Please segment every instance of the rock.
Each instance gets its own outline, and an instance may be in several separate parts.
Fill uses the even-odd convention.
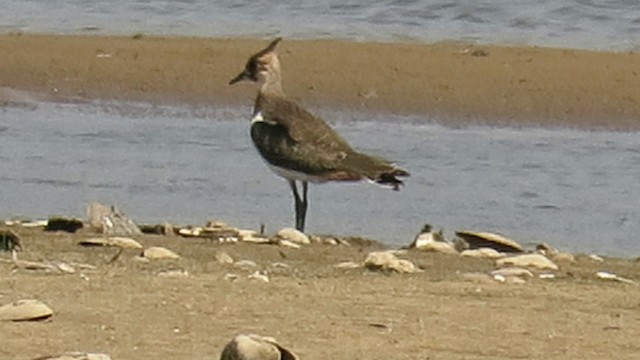
[[[235,268],[236,267],[244,269],[249,269],[254,268],[258,266],[256,262],[249,260],[241,260],[234,263]]]
[[[461,256],[466,257],[478,258],[495,259],[505,257],[506,255],[495,250],[491,248],[479,248],[475,249],[471,249],[465,250],[460,253]]]
[[[107,238],[93,238],[82,240],[77,244],[84,246],[109,246],[114,247],[136,249],[140,249],[144,247],[137,241],[133,239],[125,237],[109,237]]]
[[[59,272],[67,274],[72,274],[76,273],[76,269],[70,264],[64,262],[56,261],[51,263],[51,265],[56,267]]]
[[[269,337],[265,337],[257,335],[238,335],[225,345],[219,360],[297,360],[298,358],[294,353],[278,344],[275,339]]]
[[[101,353],[96,353],[74,352],[51,356],[39,357],[32,360],[113,360],[109,355]]]
[[[289,240],[282,239],[278,241],[278,244],[281,246],[297,249],[300,249],[301,247],[302,246],[298,244]]]
[[[268,244],[272,242],[268,239],[263,237],[257,236],[246,236],[242,238],[241,241],[250,243],[261,244]]]
[[[338,269],[354,269],[362,267],[362,264],[357,263],[352,261],[345,261],[347,262],[342,262],[332,266],[335,268]]]
[[[180,256],[168,249],[161,247],[151,247],[143,251],[142,256],[147,259],[151,260],[166,259],[176,259],[180,258]]]
[[[18,259],[17,253],[14,250],[12,253],[12,261],[15,266],[20,269],[36,271],[42,271],[50,273],[63,274],[72,274],[76,272],[75,267],[67,263],[59,261],[49,262],[37,262],[22,260]]]
[[[310,244],[310,240],[308,236],[300,231],[292,228],[282,228],[275,236],[281,239],[287,240],[300,245],[305,245]]]
[[[93,201],[88,207],[87,212],[89,225],[100,233],[111,235],[139,235],[143,233],[138,226],[115,207],[108,207]]]
[[[596,273],[596,277],[600,279],[607,280],[611,280],[628,284],[637,284],[636,282],[632,280],[627,278],[621,277],[615,274],[603,271],[600,271]]]
[[[526,269],[517,267],[508,267],[506,268],[498,269],[491,272],[490,274],[495,277],[495,276],[512,277],[533,277],[533,273],[530,271]]]
[[[413,273],[418,271],[414,264],[407,260],[397,258],[392,252],[380,251],[378,252],[373,252],[369,253],[364,263],[365,268],[375,271],[390,271],[400,273]]]
[[[604,258],[601,257],[595,254],[589,254],[588,257],[591,260],[598,262],[604,262]]]
[[[178,230],[178,234],[184,237],[199,237],[201,236],[203,232],[203,228],[199,227],[190,227],[186,228],[182,228]]]
[[[435,241],[431,240],[432,241],[426,241],[420,242],[419,246],[416,247],[417,250],[427,252],[434,252],[446,254],[458,254],[458,253],[453,244],[446,242]]]
[[[503,283],[512,284],[525,284],[526,282],[525,280],[519,277],[515,276],[514,276],[493,275],[493,279],[496,281]]]
[[[257,231],[253,230],[242,229],[238,229],[237,232],[238,232],[238,236],[241,240],[242,239],[246,237],[256,237],[260,235]]]
[[[233,264],[234,262],[233,258],[226,252],[222,251],[217,251],[215,255],[216,262],[219,264],[224,265]]]
[[[262,282],[266,282],[266,283],[270,282],[269,276],[268,275],[266,271],[261,271],[257,270],[251,274],[247,276],[250,279],[257,280]]]
[[[36,321],[50,318],[53,314],[53,310],[39,300],[29,299],[19,300],[9,304],[0,307],[0,321]]]
[[[509,253],[514,253],[523,252],[524,250],[521,245],[514,241],[501,235],[488,232],[458,231],[457,230],[456,235],[465,241],[468,245],[469,249],[474,249],[486,247],[494,249],[500,252]]]
[[[8,230],[0,229],[0,251],[10,251],[14,250],[18,251],[23,250],[19,236],[14,232],[12,230]]]
[[[63,231],[71,233],[75,233],[75,232],[83,227],[83,222],[79,219],[60,217],[53,217],[48,220],[47,225],[44,229],[46,231]]]
[[[543,269],[558,270],[558,266],[550,260],[543,256],[542,254],[528,254],[520,255],[499,259],[497,260],[496,264],[501,267],[508,266],[513,266],[518,267]]]
[[[172,269],[170,270],[164,270],[159,272],[158,275],[159,277],[174,278],[184,278],[189,277],[189,272],[185,270],[181,269]]]

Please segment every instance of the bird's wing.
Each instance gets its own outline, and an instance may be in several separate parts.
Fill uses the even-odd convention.
[[[258,98],[258,109],[266,121],[279,124],[286,128],[292,140],[307,145],[316,147],[319,150],[330,150],[341,151],[352,150],[347,142],[321,118],[315,116],[290,99],[278,96],[266,97]]]

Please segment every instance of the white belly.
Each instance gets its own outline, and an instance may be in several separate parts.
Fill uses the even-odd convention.
[[[265,162],[270,169],[275,173],[280,176],[288,180],[303,181],[309,182],[318,183],[326,182],[327,180],[321,177],[311,175],[293,170],[287,169],[273,165],[267,162]]]

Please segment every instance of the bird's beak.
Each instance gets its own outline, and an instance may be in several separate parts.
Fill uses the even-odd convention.
[[[250,76],[247,70],[244,70],[229,82],[229,85],[232,85],[236,83],[241,81],[250,79]]]

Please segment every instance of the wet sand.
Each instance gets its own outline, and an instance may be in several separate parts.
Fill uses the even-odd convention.
[[[380,249],[380,245],[352,242],[352,246],[309,245],[294,249],[272,245],[240,244],[219,244],[210,240],[146,235],[135,237],[145,246],[164,246],[180,254],[182,259],[144,263],[134,259],[140,250],[126,250],[114,261],[115,248],[83,248],[75,244],[80,240],[96,236],[83,230],[78,234],[44,233],[40,230],[13,228],[21,236],[26,250],[19,255],[22,260],[80,262],[97,266],[97,270],[83,270],[69,275],[50,275],[14,268],[7,253],[0,252],[0,305],[22,298],[36,298],[48,304],[55,312],[52,320],[38,323],[0,323],[3,339],[0,358],[22,360],[73,350],[109,353],[115,359],[217,359],[225,342],[238,333],[255,333],[272,336],[306,359],[635,359],[640,350],[637,340],[640,335],[640,286],[596,279],[595,272],[605,270],[635,280],[640,279],[640,269],[633,260],[606,259],[601,263],[580,255],[575,263],[556,261],[560,267],[555,280],[527,278],[525,285],[471,280],[461,274],[473,272],[487,272],[495,268],[494,261],[412,251],[403,256],[423,269],[421,273],[403,275],[378,273],[362,269],[335,269],[334,265],[346,261],[362,262],[370,251]],[[258,267],[243,269],[233,265],[219,265],[214,258],[219,251],[227,252],[234,260],[254,260]],[[246,278],[257,269],[266,270],[272,281],[268,283]],[[174,278],[158,276],[166,269],[186,270],[190,276]]]
[[[365,43],[334,40],[285,40],[280,46],[286,92],[309,107],[328,107],[407,114],[424,114],[427,119],[449,125],[482,124],[531,125],[613,129],[618,130],[640,130],[640,91],[639,82],[640,55],[628,52],[618,53],[530,47],[482,46],[458,43]],[[35,92],[35,98],[68,101],[92,99],[138,100],[165,103],[189,103],[195,105],[251,104],[256,89],[247,84],[228,86],[227,82],[241,70],[247,57],[265,45],[269,40],[139,37],[65,36],[14,34],[0,37],[0,102],[17,101],[27,96],[13,89]]]

